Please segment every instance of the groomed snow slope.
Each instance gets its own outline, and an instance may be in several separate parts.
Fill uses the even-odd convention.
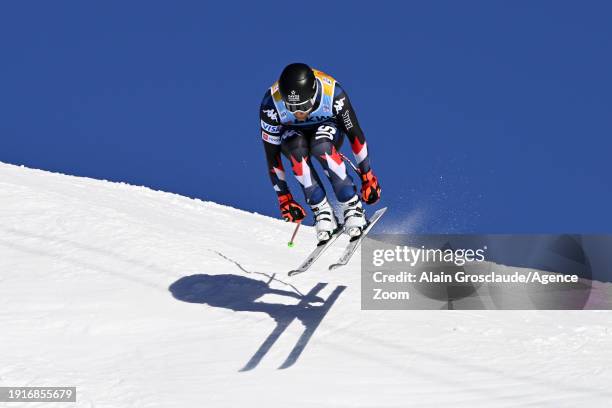
[[[284,273],[299,264],[315,241],[312,228],[301,229],[296,248],[285,246],[293,227],[278,220],[211,203],[128,185],[67,176],[0,163],[0,386],[77,386],[79,407],[292,407],[573,407],[612,407],[612,333],[610,312],[464,311],[360,311],[358,255],[348,267],[330,274],[325,267],[339,255],[341,244],[327,253],[310,272],[289,280]],[[323,300],[334,294],[338,299],[327,309],[313,299],[309,307],[287,306],[301,301],[295,290],[305,294],[321,282],[328,283],[317,294]],[[28,407],[60,405],[27,403],[9,405]],[[312,337],[297,341],[306,326]],[[288,359],[290,368],[277,369]]]

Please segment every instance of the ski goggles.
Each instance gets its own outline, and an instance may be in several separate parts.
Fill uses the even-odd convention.
[[[302,112],[303,113],[309,113],[312,109],[314,107],[314,103],[316,98],[316,93],[313,98],[303,102],[299,103],[291,103],[285,102],[285,106],[288,111],[292,113]]]

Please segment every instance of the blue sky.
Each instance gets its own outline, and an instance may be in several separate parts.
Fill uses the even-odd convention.
[[[391,207],[386,224],[421,232],[612,232],[612,187],[609,179],[612,126],[612,31],[610,2],[518,1],[469,1],[399,2],[334,2],[329,4],[284,2],[118,2],[3,2],[0,6],[0,131],[2,143],[0,161],[77,175],[128,182],[222,203],[278,217],[276,198],[268,179],[258,128],[258,106],[264,92],[288,62],[303,61],[336,77],[348,91],[368,140],[374,169],[383,185],[383,204]]]

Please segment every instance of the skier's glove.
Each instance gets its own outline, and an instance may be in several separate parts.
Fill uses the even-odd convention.
[[[298,203],[294,201],[291,194],[285,194],[278,197],[282,216],[286,221],[291,222],[298,222],[305,218],[306,215],[304,209]]]
[[[376,176],[373,173],[371,169],[367,172],[361,174],[361,178],[362,182],[361,192],[362,200],[367,204],[373,204],[377,202],[380,198],[381,193],[381,189]]]

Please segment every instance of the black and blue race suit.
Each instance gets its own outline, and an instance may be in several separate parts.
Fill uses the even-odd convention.
[[[279,197],[290,193],[287,185],[285,172],[281,158],[281,152],[291,164],[294,175],[301,185],[307,203],[312,206],[318,204],[325,198],[326,194],[321,182],[311,162],[313,158],[320,163],[330,181],[338,201],[346,202],[356,195],[356,187],[348,171],[340,151],[344,136],[348,137],[356,163],[360,171],[364,174],[370,170],[370,162],[367,143],[352,106],[346,93],[335,79],[320,71],[313,69],[318,85],[319,92],[312,111],[304,121],[300,121],[290,112],[285,107],[276,83],[266,91],[260,107],[260,130],[264,145],[270,179]]]

